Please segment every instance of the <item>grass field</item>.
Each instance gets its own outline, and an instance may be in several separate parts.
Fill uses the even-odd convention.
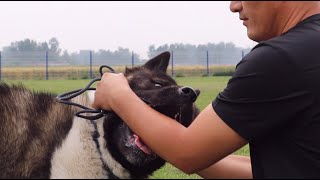
[[[190,86],[201,91],[201,93],[196,103],[201,110],[211,103],[218,93],[223,90],[227,83],[230,77],[228,76],[214,76],[212,77],[203,77],[181,78],[176,78],[177,83],[180,85]],[[37,91],[47,91],[55,93],[61,93],[85,87],[88,84],[89,80],[52,80],[48,81],[42,80],[28,80],[26,81],[6,81],[14,84],[21,83],[30,89]],[[163,168],[154,173],[154,175],[150,178],[155,179],[200,179],[200,177],[196,175],[189,175],[185,174],[177,169],[171,165],[167,163]],[[249,156],[249,151],[248,146],[247,146],[234,153],[234,154]]]

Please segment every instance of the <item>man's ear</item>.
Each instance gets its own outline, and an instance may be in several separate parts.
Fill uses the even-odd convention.
[[[170,56],[170,52],[166,51],[167,52],[164,52],[157,56],[152,59],[151,59],[145,63],[144,67],[148,69],[153,71],[154,70],[159,70],[165,72],[166,72],[169,64]]]

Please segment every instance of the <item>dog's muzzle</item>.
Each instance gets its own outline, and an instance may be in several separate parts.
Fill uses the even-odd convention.
[[[194,90],[193,88],[186,86],[184,87],[182,87],[178,89],[179,93],[179,95],[181,95],[185,97],[190,99],[193,102],[195,102],[200,93],[200,91],[198,90]]]

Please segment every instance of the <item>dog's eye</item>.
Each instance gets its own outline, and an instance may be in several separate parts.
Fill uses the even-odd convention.
[[[162,84],[164,84],[157,80],[151,80],[151,81],[154,85],[154,86],[159,88],[163,86]]]
[[[155,87],[162,87],[162,85],[157,83],[155,83]]]

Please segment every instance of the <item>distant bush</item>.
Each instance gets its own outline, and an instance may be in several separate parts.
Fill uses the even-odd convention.
[[[184,77],[186,76],[182,73],[178,73],[174,76],[177,77]]]
[[[89,74],[82,74],[81,79],[90,79]]]
[[[221,66],[214,68],[212,72],[212,76],[232,76],[235,70],[235,67],[233,66]]]
[[[234,72],[232,71],[222,71],[220,72],[215,72],[211,75],[214,76],[232,76]]]

